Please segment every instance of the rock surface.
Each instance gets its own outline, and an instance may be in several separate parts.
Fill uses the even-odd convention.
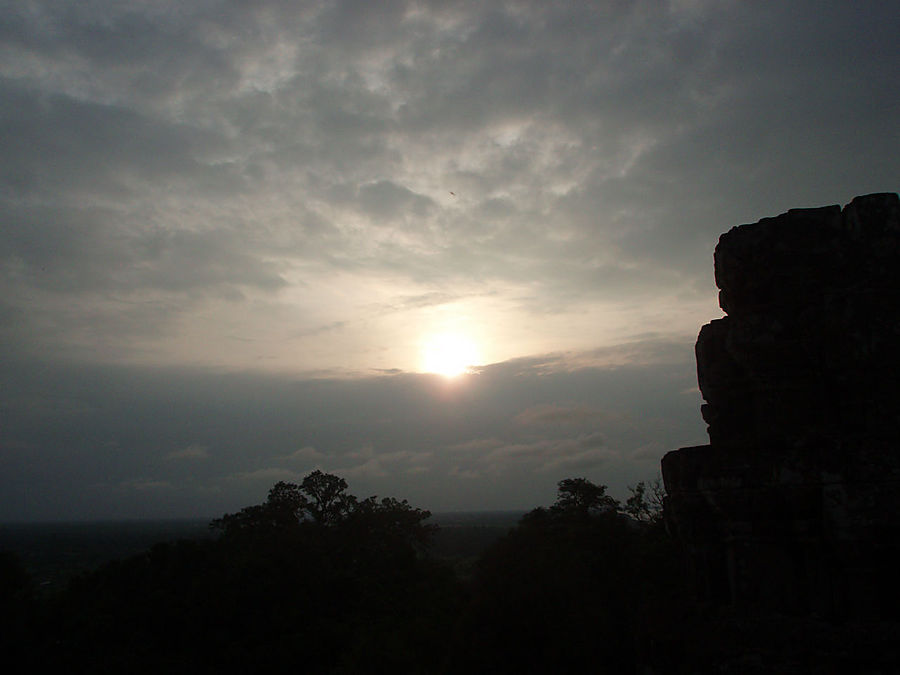
[[[696,347],[699,386],[706,402],[700,411],[708,425],[710,444],[667,453],[662,462],[669,526],[684,545],[698,595],[711,603],[740,609],[822,617],[831,620],[900,620],[900,484],[900,197],[884,192],[855,198],[848,206],[801,209],[734,228],[721,236],[714,255],[720,305],[727,315],[702,327]]]

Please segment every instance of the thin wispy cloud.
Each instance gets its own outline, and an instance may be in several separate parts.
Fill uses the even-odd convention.
[[[178,461],[185,460],[191,461],[204,460],[209,458],[210,454],[205,446],[194,445],[190,445],[186,447],[178,450],[173,450],[165,455],[165,459]]]

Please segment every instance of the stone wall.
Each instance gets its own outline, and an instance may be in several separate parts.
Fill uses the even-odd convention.
[[[900,619],[900,485],[900,200],[895,193],[858,196],[848,206],[801,209],[734,228],[721,236],[714,255],[720,305],[727,315],[702,327],[696,346],[699,386],[706,402],[700,411],[708,426],[710,444],[670,452],[661,461],[667,496],[668,525],[685,546],[687,562],[699,596],[713,604],[835,619]]]

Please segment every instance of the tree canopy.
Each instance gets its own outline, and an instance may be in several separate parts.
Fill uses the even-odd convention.
[[[353,530],[357,536],[376,536],[410,545],[419,550],[428,546],[436,526],[423,523],[432,515],[429,511],[413,507],[405,499],[369,497],[361,500],[347,492],[348,484],[343,478],[317,470],[306,476],[299,484],[281,481],[271,488],[264,503],[246,507],[233,514],[227,514],[211,522],[211,527],[229,537],[245,534],[259,534],[307,526]]]
[[[584,514],[599,513],[614,511],[619,507],[618,502],[606,494],[606,485],[597,485],[584,478],[570,478],[559,481],[556,503],[550,508],[559,512]]]
[[[665,492],[660,477],[655,478],[652,482],[642,481],[633,486],[629,486],[631,495],[626,501],[624,509],[626,513],[640,522],[651,525],[662,523]]]

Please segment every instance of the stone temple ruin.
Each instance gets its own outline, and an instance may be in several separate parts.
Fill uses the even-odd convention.
[[[900,621],[900,276],[900,200],[895,193],[859,196],[845,207],[802,209],[734,228],[721,236],[714,255],[720,305],[727,315],[702,327],[696,346],[699,386],[706,403],[701,409],[711,443],[670,452],[662,460],[668,524],[683,545],[696,592],[703,601],[748,612],[773,612],[842,621]]]

